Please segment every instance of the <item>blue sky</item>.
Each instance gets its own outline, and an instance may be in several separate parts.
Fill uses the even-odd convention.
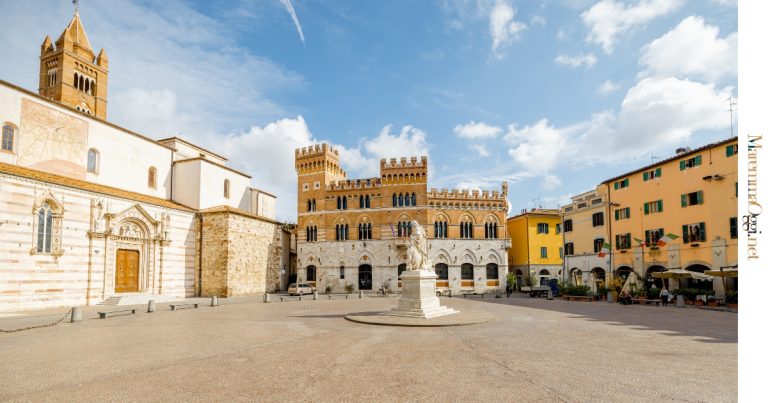
[[[735,0],[610,0],[515,1],[511,0],[399,1],[331,1],[270,0],[252,1],[80,1],[80,13],[92,46],[106,49],[110,62],[108,120],[156,139],[178,135],[231,157],[231,166],[252,173],[254,186],[279,195],[279,219],[295,220],[295,174],[293,170],[293,148],[324,141],[340,147],[344,166],[352,177],[376,176],[380,158],[428,154],[430,161],[430,187],[498,189],[502,180],[510,181],[510,213],[535,206],[556,207],[607,178],[669,156],[680,146],[698,146],[731,136],[727,98],[737,98],[737,13]],[[37,84],[39,45],[47,33],[55,40],[72,16],[72,4],[65,0],[0,3],[0,14],[6,16],[0,39],[0,51],[14,63],[0,63],[0,78],[35,91]]]

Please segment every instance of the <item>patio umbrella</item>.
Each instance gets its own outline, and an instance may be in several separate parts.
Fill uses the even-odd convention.
[[[682,269],[672,269],[662,272],[654,272],[650,275],[655,278],[661,278],[676,279],[691,278],[699,280],[712,281],[713,277],[709,275]]]
[[[625,292],[630,292],[634,290],[640,289],[639,280],[635,272],[631,272],[628,276],[622,288],[622,292],[627,291]]]
[[[723,283],[724,292],[727,294],[728,290],[727,289],[727,284],[725,280],[727,278],[731,278],[738,277],[738,269],[734,267],[722,267],[718,270],[705,270],[704,274],[715,277],[720,277]]]

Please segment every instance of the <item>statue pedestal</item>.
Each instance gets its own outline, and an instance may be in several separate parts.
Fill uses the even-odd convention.
[[[403,292],[400,298],[398,308],[393,308],[387,315],[428,319],[452,314],[460,312],[453,309],[441,306],[439,299],[436,295],[436,289],[435,282],[437,275],[430,271],[426,270],[414,270],[412,271],[405,271],[400,277],[403,288]]]

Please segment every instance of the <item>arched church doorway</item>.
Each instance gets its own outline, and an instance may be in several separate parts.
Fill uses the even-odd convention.
[[[364,264],[359,266],[358,271],[358,290],[372,290],[372,265]]]

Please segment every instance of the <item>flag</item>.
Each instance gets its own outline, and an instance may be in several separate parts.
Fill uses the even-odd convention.
[[[604,242],[600,251],[597,256],[601,258],[604,257],[610,252],[611,248],[611,244],[606,242]]]
[[[389,224],[392,234],[393,239],[395,236],[395,231],[391,223]]]
[[[641,247],[645,247],[646,245],[644,241],[640,239],[635,237],[634,239],[638,244]]]
[[[672,241],[678,238],[679,238],[679,236],[669,233],[658,240],[657,244],[660,246],[665,246]]]

